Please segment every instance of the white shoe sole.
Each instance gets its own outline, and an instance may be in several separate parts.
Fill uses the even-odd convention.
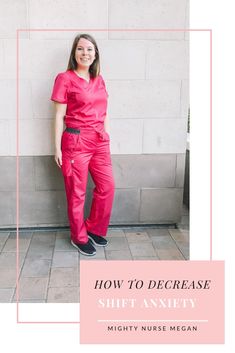
[[[87,253],[82,251],[71,239],[71,244],[82,254],[86,256],[93,256],[96,254],[96,250],[94,253],[90,254]]]

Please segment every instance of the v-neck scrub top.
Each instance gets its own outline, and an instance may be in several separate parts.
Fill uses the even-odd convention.
[[[67,70],[66,72],[60,73],[56,76],[52,93],[51,100],[57,102],[64,104],[67,104],[66,114],[64,119],[66,127],[78,128],[89,127],[93,127],[94,129],[98,129],[102,128],[107,110],[107,103],[108,95],[104,81],[102,76],[100,75],[94,78],[91,77],[89,82],[85,79],[79,76],[72,70]]]

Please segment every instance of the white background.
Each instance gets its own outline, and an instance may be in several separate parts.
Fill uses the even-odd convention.
[[[79,325],[61,325],[57,324],[45,325],[36,324],[32,325],[24,324],[19,325],[15,324],[16,312],[14,304],[1,304],[0,311],[1,348],[7,351],[20,350],[26,352],[73,352],[78,351],[83,353],[92,350],[97,352],[126,351],[133,349],[138,353],[144,350],[148,352],[196,352],[200,349],[204,352],[234,352],[234,333],[232,336],[232,313],[234,313],[234,275],[234,244],[233,240],[234,234],[233,224],[234,214],[234,191],[233,184],[235,179],[234,170],[234,115],[234,66],[235,62],[234,39],[234,0],[191,0],[191,11],[190,28],[213,28],[213,34],[213,260],[226,260],[226,345],[220,345],[111,345],[79,345]],[[192,200],[192,220],[198,219],[192,222],[192,229],[193,257],[200,259],[204,241],[208,248],[208,217],[209,213],[208,206],[208,186],[204,189],[197,184],[197,190],[193,189],[191,194],[196,196]],[[203,180],[208,180],[208,140],[204,136],[205,131],[201,136],[193,137],[192,146],[194,154],[198,142],[200,156],[194,158],[191,162],[192,180],[198,178],[199,181],[203,172]],[[191,104],[196,108],[191,113],[191,126],[195,125],[195,133],[198,126],[199,119],[209,119],[209,115],[204,112],[209,108],[203,106],[204,100],[200,101],[200,94],[202,87],[202,83],[196,87],[192,80],[196,71],[195,64],[191,76]],[[199,64],[202,53],[200,44],[196,50]],[[208,129],[208,121],[200,121],[201,128]],[[200,64],[196,76],[203,79]],[[201,166],[197,165],[201,159],[206,170],[202,170]],[[197,43],[191,43],[193,47]],[[197,106],[194,105],[197,99]],[[195,56],[195,46],[193,50]],[[63,311],[64,306],[60,306]]]

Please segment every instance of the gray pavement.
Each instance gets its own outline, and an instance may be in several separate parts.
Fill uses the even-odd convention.
[[[110,228],[107,235],[109,243],[107,248],[97,247],[97,254],[91,258],[80,254],[70,243],[70,235],[69,230],[48,231],[21,231],[19,235],[19,302],[41,302],[45,303],[68,302],[79,302],[79,275],[80,261],[86,260],[90,261],[99,260],[189,260],[189,219],[188,212],[184,207],[184,212],[181,223],[178,225],[178,229],[169,228],[147,227],[136,227]],[[12,232],[0,231],[0,302],[16,302],[16,233]]]

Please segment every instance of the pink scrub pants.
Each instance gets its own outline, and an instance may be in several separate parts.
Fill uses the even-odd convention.
[[[63,173],[67,202],[68,215],[71,232],[71,239],[75,242],[85,244],[88,240],[87,231],[100,236],[106,236],[111,214],[114,195],[114,183],[110,151],[110,139],[108,134],[103,129],[99,130],[85,127],[80,129],[80,134],[75,134],[70,132],[64,131],[62,137],[61,145],[62,153],[62,173]],[[89,170],[95,185],[93,192],[93,196],[90,214],[88,218],[84,221],[84,207],[88,174]]]

